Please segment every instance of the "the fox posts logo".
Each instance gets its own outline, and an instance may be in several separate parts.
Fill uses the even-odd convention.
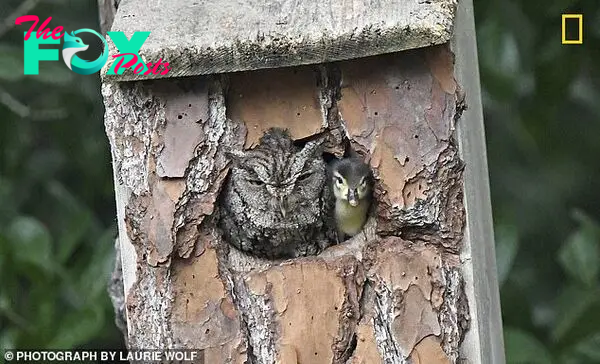
[[[24,75],[39,75],[39,61],[59,61],[59,53],[57,49],[45,48],[40,48],[40,44],[60,44],[60,39],[64,39],[62,47],[62,57],[67,67],[78,74],[87,75],[100,71],[107,61],[109,56],[109,50],[107,40],[97,32],[91,29],[81,29],[70,32],[72,33],[63,32],[63,27],[59,26],[51,30],[46,27],[52,18],[47,18],[37,30],[34,37],[31,36],[39,21],[38,17],[34,15],[25,15],[16,19],[15,24],[19,25],[25,22],[34,22],[24,36]],[[142,73],[146,75],[151,73],[155,75],[159,74],[164,75],[170,71],[169,63],[161,61],[145,63],[138,53],[151,32],[135,32],[129,40],[123,32],[106,32],[120,53],[113,56],[116,60],[107,72],[108,75],[121,74],[129,67],[136,74]],[[89,61],[80,58],[77,53],[85,51],[90,47],[77,34],[88,33],[93,35],[99,39],[102,45],[100,54],[96,59]]]
[[[80,29],[76,31],[73,31],[71,35],[67,33],[64,34],[64,41],[62,51],[63,60],[69,69],[79,74],[88,75],[99,71],[106,63],[108,59],[108,45],[105,39],[98,33],[91,29]],[[98,58],[93,61],[87,61],[83,60],[76,55],[76,53],[87,50],[89,46],[83,43],[83,41],[75,35],[83,32],[87,32],[95,35],[100,38],[104,45],[104,49]]]

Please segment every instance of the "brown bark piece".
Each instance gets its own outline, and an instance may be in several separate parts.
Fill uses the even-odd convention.
[[[437,336],[441,333],[437,315],[428,299],[424,297],[421,291],[412,284],[402,298],[402,301],[398,308],[397,316],[392,324],[393,332],[396,340],[401,347],[409,350],[415,346],[421,339],[432,334]]]
[[[457,90],[457,84],[454,75],[454,55],[447,45],[431,46],[426,52],[426,59],[432,74],[437,80],[444,91],[449,94],[454,94]]]
[[[155,180],[151,187],[151,192],[138,196],[134,194],[126,208],[125,218],[129,237],[136,247],[139,261],[143,262],[155,267],[168,261],[173,250],[172,234],[170,229],[175,211],[175,206],[178,198],[184,190],[185,184],[183,180],[173,179],[175,180]]]
[[[227,117],[233,120],[245,122],[248,130],[245,146],[249,148],[256,145],[265,131],[272,127],[288,129],[294,140],[311,136],[322,131],[324,127],[324,120],[319,99],[319,90],[318,81],[320,76],[318,70],[309,66],[238,73],[230,75],[230,84],[227,102]]]
[[[352,357],[349,360],[348,364],[379,364],[383,363],[380,355],[375,337],[373,326],[370,322],[372,321],[372,317],[369,317],[368,320],[362,319],[357,329],[357,345]]]
[[[194,151],[197,145],[204,141],[205,136],[202,126],[208,117],[207,85],[203,82],[198,82],[191,88],[180,88],[171,83],[166,85],[160,92],[166,100],[165,111],[166,124],[165,129],[162,133],[162,147],[156,161],[156,172],[159,177],[183,177],[189,162],[194,156]]]
[[[413,285],[419,289],[426,300],[439,297],[440,300],[434,299],[433,303],[436,308],[441,305],[441,288],[436,283],[442,281],[441,256],[436,247],[430,246],[413,244],[398,237],[389,237],[368,247],[365,256],[366,264],[371,266],[368,271],[369,277],[380,279],[392,290],[399,290],[405,293]]]
[[[445,353],[442,349],[439,341],[436,337],[432,336],[426,337],[417,344],[414,349],[410,356],[411,364],[450,364],[451,362]]]
[[[427,187],[427,181],[423,178],[417,177],[406,182],[402,191],[403,195],[403,200],[404,206],[409,207],[413,207],[418,200],[424,200],[427,195],[425,188]]]
[[[390,347],[399,348],[401,355],[408,355],[419,341],[428,335],[440,335],[441,331],[437,312],[443,301],[443,273],[441,265],[441,256],[437,248],[433,246],[419,245],[408,242],[396,237],[389,237],[379,242],[373,243],[365,249],[365,263],[368,268],[367,274],[369,281],[382,305],[367,304],[372,306],[371,310],[379,319],[377,325],[382,325],[388,328],[383,328],[374,327],[376,332],[392,332],[393,338],[387,337]],[[381,307],[388,307],[387,311]]]
[[[336,362],[349,343],[359,315],[358,298],[360,292],[356,289],[362,287],[362,272],[354,259],[349,257],[344,257],[328,263],[319,259],[301,260],[273,267],[263,272],[251,273],[246,279],[246,286],[252,295],[266,295],[273,304],[273,314],[271,319],[275,321],[278,332],[275,347],[278,363],[327,363]],[[290,361],[293,357],[297,361]]]
[[[178,341],[185,347],[204,350],[204,356],[207,363],[231,363],[244,362],[246,357],[244,340],[240,330],[240,324],[238,313],[218,271],[218,258],[214,249],[205,247],[204,252],[198,257],[192,257],[188,261],[178,260],[174,262],[172,267],[174,296],[171,319],[171,325],[174,337]]]
[[[185,187],[185,182],[181,179],[176,180],[157,180],[152,187],[153,193],[151,202],[148,208],[145,221],[147,225],[144,229],[147,233],[148,239],[145,245],[148,250],[147,262],[151,265],[155,266],[166,261],[173,251],[173,241],[171,227],[175,210],[176,203],[183,192]]]
[[[168,261],[173,250],[171,227],[177,201],[185,189],[185,182],[179,178],[172,180],[156,180],[151,186],[151,194],[145,194],[141,196],[133,196],[127,208],[126,220],[128,224],[130,239],[137,244],[138,258],[151,266],[155,266]],[[142,235],[137,235],[142,232]]]

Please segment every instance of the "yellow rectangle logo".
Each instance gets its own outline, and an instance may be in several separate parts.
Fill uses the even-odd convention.
[[[583,14],[562,14],[562,44],[583,44]],[[574,39],[566,40],[566,23],[567,19],[578,19],[578,38]]]

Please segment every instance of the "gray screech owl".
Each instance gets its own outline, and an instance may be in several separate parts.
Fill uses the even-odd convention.
[[[320,141],[310,141],[302,148],[295,146],[287,132],[281,129],[269,129],[254,149],[244,152],[235,152],[232,157],[233,165],[222,196],[220,225],[228,242],[241,250],[260,257],[272,259],[314,255],[334,242],[334,225],[332,218],[333,200],[328,186],[326,165],[321,154]]]

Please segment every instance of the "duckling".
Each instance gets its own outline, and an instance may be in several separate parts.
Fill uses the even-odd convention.
[[[335,217],[339,240],[343,241],[346,236],[351,237],[359,233],[362,229],[367,219],[372,200],[373,180],[373,175],[370,167],[356,156],[333,161],[331,168],[331,182],[333,191],[335,198]]]

